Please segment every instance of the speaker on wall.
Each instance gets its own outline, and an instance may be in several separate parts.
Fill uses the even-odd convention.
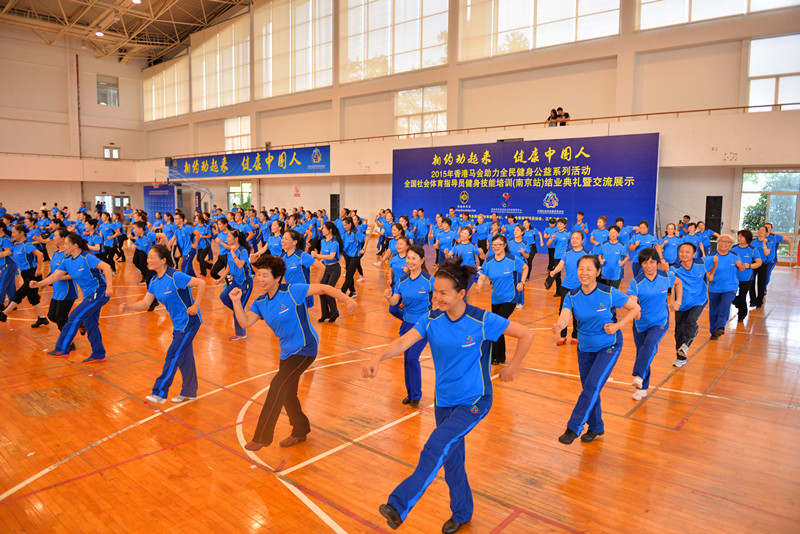
[[[340,210],[340,194],[330,194],[330,206],[329,219],[332,220],[339,218]]]
[[[165,166],[167,167],[171,167],[172,165],[172,158],[170,157],[166,157],[165,160]]]

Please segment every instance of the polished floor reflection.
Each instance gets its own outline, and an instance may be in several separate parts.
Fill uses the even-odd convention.
[[[220,286],[209,286],[202,310],[204,322],[195,342],[201,396],[191,403],[155,405],[145,402],[171,339],[171,324],[164,309],[121,316],[117,305],[144,293],[130,262],[121,268],[111,303],[103,309],[101,327],[109,357],[102,364],[80,364],[88,354],[87,338],[77,337],[78,350],[65,360],[46,356],[58,337],[55,325],[31,330],[33,312],[27,304],[0,328],[0,532],[151,532],[155,529],[191,532],[383,532],[389,529],[376,510],[394,486],[409,474],[433,425],[433,365],[427,356],[423,364],[423,398],[418,410],[400,403],[405,395],[402,360],[387,361],[374,381],[360,379],[361,363],[396,337],[399,322],[388,314],[382,276],[365,260],[366,281],[358,284],[359,311],[332,324],[318,324],[319,307],[310,311],[321,340],[320,356],[300,382],[300,398],[313,426],[308,441],[283,450],[276,442],[290,434],[285,414],[280,418],[274,444],[253,454],[245,450],[278,360],[277,341],[263,323],[248,330],[247,340],[232,341],[231,313],[219,302]],[[800,387],[800,271],[777,267],[765,306],[737,326],[734,313],[725,335],[717,341],[708,340],[706,313],[686,367],[674,369],[674,343],[668,333],[654,362],[650,396],[639,402],[631,400],[630,378],[634,353],[632,335],[627,330],[622,355],[602,395],[607,434],[593,443],[558,443],[579,390],[575,346],[557,347],[551,329],[559,304],[542,286],[546,257],[534,260],[534,281],[526,287],[526,305],[511,316],[535,331],[536,339],[515,381],[496,383],[492,413],[467,437],[467,468],[475,499],[475,517],[459,532],[800,532]],[[400,532],[438,532],[450,515],[447,488],[440,474],[400,528]],[[489,291],[471,295],[471,303],[489,308]]]

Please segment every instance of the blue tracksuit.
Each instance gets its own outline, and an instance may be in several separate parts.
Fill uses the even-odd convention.
[[[668,272],[659,270],[654,280],[649,280],[642,271],[631,281],[626,294],[638,297],[641,308],[641,318],[634,321],[633,332],[634,342],[637,350],[632,375],[641,377],[643,381],[642,389],[648,389],[650,378],[650,366],[658,350],[658,345],[669,327],[669,310],[667,304],[668,290],[674,285],[676,277],[673,271]]]
[[[417,278],[412,279],[409,274],[404,275],[394,287],[393,293],[400,296],[403,304],[402,317],[402,322],[399,333],[401,336],[412,329],[421,316],[426,314],[430,311],[433,288],[433,277],[428,273],[422,271]],[[420,400],[422,395],[421,369],[419,359],[421,353],[427,344],[427,339],[422,339],[404,352],[405,383],[407,391],[407,397],[411,400]]]

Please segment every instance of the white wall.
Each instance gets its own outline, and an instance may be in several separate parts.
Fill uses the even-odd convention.
[[[342,138],[353,138],[394,134],[394,93],[379,93],[359,97],[342,99],[342,119],[343,125]]]
[[[706,196],[723,196],[722,215],[723,231],[735,230],[738,226],[738,205],[734,193],[737,187],[737,180],[741,183],[741,172],[738,168],[724,167],[688,167],[682,168],[662,167],[659,172],[659,180],[657,196],[657,204],[659,208],[662,232],[668,222],[677,223],[685,213],[690,215],[693,221],[705,220]]]
[[[255,146],[263,147],[265,142],[270,141],[273,146],[281,145],[318,142],[340,138],[338,130],[338,124],[334,125],[332,109],[332,102],[326,101],[297,108],[281,109],[259,113],[257,117],[257,125]]]

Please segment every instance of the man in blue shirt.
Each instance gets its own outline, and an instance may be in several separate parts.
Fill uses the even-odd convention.
[[[704,261],[695,258],[697,249],[693,243],[683,243],[678,250],[680,262],[677,266],[671,267],[682,284],[682,295],[680,307],[675,313],[675,337],[677,358],[672,365],[679,368],[686,364],[689,348],[698,333],[698,326],[697,321],[708,301],[708,294],[707,277],[708,269]]]
[[[773,224],[768,222],[764,224],[767,231],[767,239],[774,243],[774,247],[775,251],[774,256],[768,264],[768,269],[766,277],[766,285],[768,286],[771,279],[771,274],[777,263],[778,250],[782,242],[785,241],[789,244],[788,255],[790,258],[792,255],[792,242],[781,235],[773,233]],[[766,289],[764,293],[766,294]]]
[[[736,254],[731,253],[732,239],[729,235],[721,235],[718,240],[716,253],[711,256],[705,258],[706,266],[709,271],[709,316],[711,340],[715,340],[725,333],[725,327],[729,318],[731,306],[735,298],[738,287],[738,269],[737,262],[739,258]]]

